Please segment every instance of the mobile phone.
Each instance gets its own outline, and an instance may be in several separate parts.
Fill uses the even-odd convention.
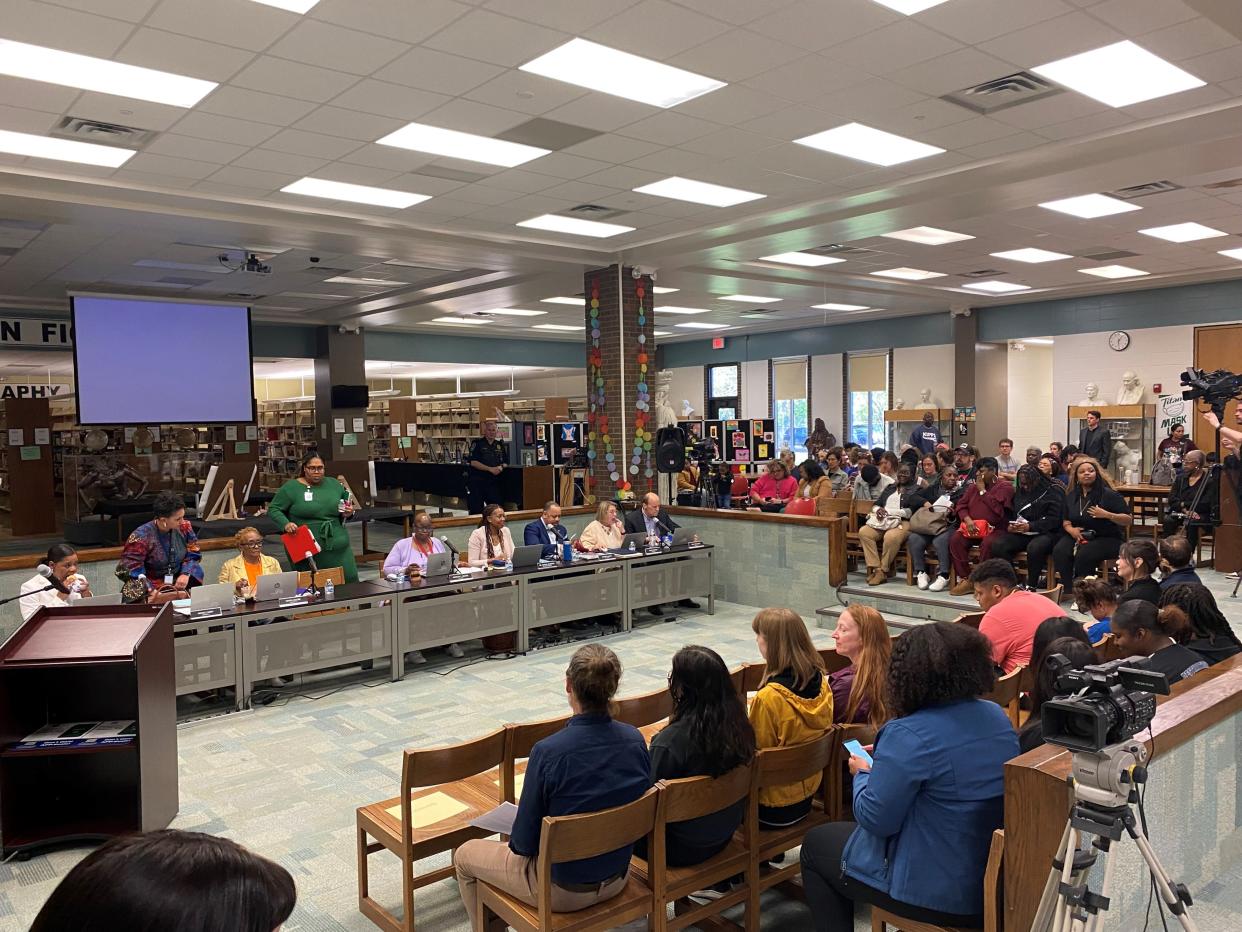
[[[852,756],[856,756],[866,761],[869,766],[873,764],[873,760],[871,756],[857,740],[849,740],[844,743],[844,747]]]

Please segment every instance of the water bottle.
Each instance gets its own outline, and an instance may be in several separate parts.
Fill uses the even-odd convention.
[[[331,578],[329,578],[323,587],[324,599],[330,600],[334,599],[335,587]]]
[[[670,549],[672,545],[673,537],[670,533],[661,538],[661,544],[663,549],[666,550]]]
[[[628,551],[631,553],[637,552],[636,551],[635,543],[632,539],[629,543]]]
[[[562,545],[562,562],[568,564],[573,562],[573,549],[572,545],[569,541],[565,541]]]

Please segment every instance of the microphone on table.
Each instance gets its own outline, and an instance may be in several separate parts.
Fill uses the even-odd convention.
[[[441,535],[439,539],[452,553],[456,557],[460,557],[460,552],[446,535]]]
[[[58,588],[54,579],[51,574],[51,569],[45,564],[41,564],[38,568],[37,572],[45,578],[49,579],[49,583],[45,587],[30,592],[22,593],[6,598],[0,600],[0,605],[6,604],[24,597],[28,595],[37,594]]]
[[[50,566],[46,564],[40,564],[37,569],[38,574],[48,580],[48,585],[43,589],[37,591],[42,592],[54,589],[66,594],[69,590],[59,579],[55,577]]]
[[[653,522],[662,529],[668,534],[672,534],[672,530],[670,528],[657,518]]]

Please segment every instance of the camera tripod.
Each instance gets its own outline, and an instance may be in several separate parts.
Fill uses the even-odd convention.
[[[1134,805],[1139,802],[1139,787],[1147,781],[1145,745],[1132,742],[1109,746],[1095,752],[1075,752],[1073,763],[1074,803],[1063,834],[1030,932],[1099,932],[1110,903],[1108,895],[1115,869],[1113,845],[1121,840],[1124,832],[1137,844],[1160,898],[1187,932],[1199,932],[1187,909],[1193,903],[1187,887],[1173,880],[1161,864],[1135,812]],[[1104,859],[1103,877],[1098,894],[1090,888],[1087,876],[1101,854]],[[1093,838],[1090,847],[1079,847],[1084,839]]]

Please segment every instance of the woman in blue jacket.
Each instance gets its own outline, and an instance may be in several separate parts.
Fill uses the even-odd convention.
[[[941,925],[973,927],[983,926],[983,881],[991,835],[1003,822],[1003,764],[1019,753],[1017,737],[1001,707],[981,697],[993,688],[994,676],[989,644],[978,631],[966,625],[942,622],[910,629],[894,642],[887,682],[891,718],[877,735],[872,764],[852,756],[854,822],[831,823],[808,831],[800,854],[804,884],[817,932],[853,932],[854,902],[876,904],[904,918]]]

